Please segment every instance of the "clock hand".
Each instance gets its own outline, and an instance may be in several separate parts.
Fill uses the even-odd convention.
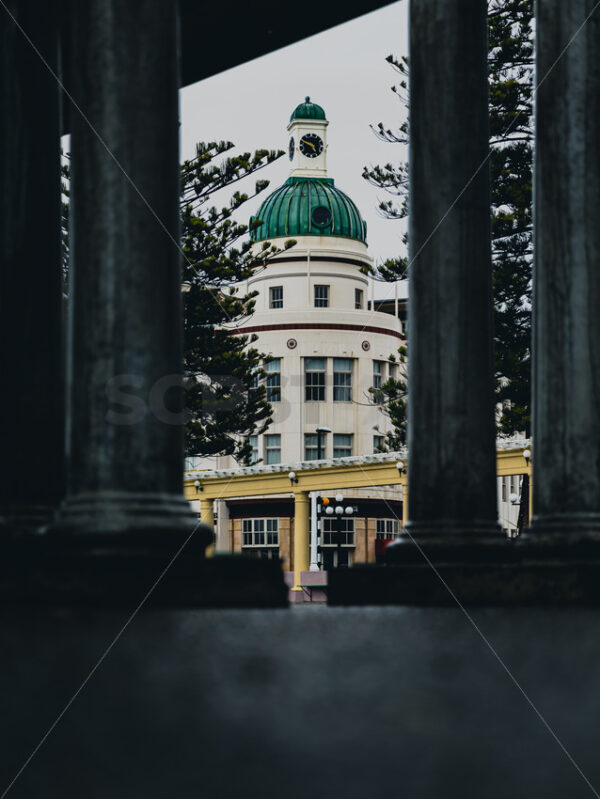
[[[309,145],[310,146],[316,151],[316,148],[314,144],[308,140],[307,139],[303,139],[304,143]]]

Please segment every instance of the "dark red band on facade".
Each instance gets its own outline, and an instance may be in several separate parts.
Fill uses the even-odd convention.
[[[395,337],[401,340],[405,340],[405,336],[401,333],[383,328],[372,326],[364,326],[348,324],[322,323],[283,323],[285,324],[263,325],[258,325],[245,327],[230,331],[233,335],[242,335],[250,333],[280,330],[324,329],[325,330],[348,330],[366,333],[376,333]]]
[[[324,262],[341,263],[355,265],[362,267],[370,268],[370,264],[366,261],[352,258],[331,256],[323,256],[313,255],[311,252],[310,262]],[[278,264],[285,262],[301,262],[308,263],[308,260],[306,256],[288,256],[284,257],[277,257],[272,260],[271,263]],[[263,263],[257,263],[252,266],[256,268],[263,266]]]

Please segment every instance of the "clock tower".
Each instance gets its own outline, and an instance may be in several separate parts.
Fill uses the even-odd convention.
[[[297,106],[293,112],[287,129],[290,135],[289,144],[289,156],[291,163],[290,176],[304,178],[327,178],[326,157],[326,129],[329,124],[325,117],[325,113],[322,107],[310,101],[310,97],[306,96],[304,103]]]

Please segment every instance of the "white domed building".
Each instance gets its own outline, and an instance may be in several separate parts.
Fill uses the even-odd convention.
[[[370,402],[369,388],[395,374],[397,365],[389,360],[404,340],[397,302],[375,303],[369,292],[368,269],[373,265],[367,249],[367,226],[355,204],[327,174],[327,121],[324,110],[307,97],[292,113],[288,127],[291,168],[289,178],[263,201],[254,218],[263,222],[250,234],[259,249],[266,240],[283,249],[286,240],[296,239],[295,246],[279,255],[247,281],[246,290],[257,292],[254,314],[233,330],[231,335],[257,333],[258,339],[253,345],[268,356],[266,363],[268,397],[274,408],[273,422],[265,433],[251,438],[256,462],[267,465],[285,464],[301,469],[301,462],[374,454],[390,424],[384,414]],[[253,552],[263,557],[281,556],[286,571],[293,568],[290,540],[293,528],[293,502],[291,496],[220,501],[217,550]],[[358,508],[358,516],[349,523],[343,557],[350,562],[374,562],[376,537],[393,537],[401,514],[400,487],[348,490],[346,500]],[[322,536],[321,565],[328,567],[338,561],[334,546],[328,551],[326,537]],[[254,535],[255,530],[277,530],[269,546],[261,544],[268,536]],[[231,457],[218,458],[218,470],[237,466]]]

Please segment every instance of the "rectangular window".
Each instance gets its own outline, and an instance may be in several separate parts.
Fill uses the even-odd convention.
[[[363,308],[363,290],[359,289],[355,289],[355,309],[360,310],[364,309]]]
[[[393,363],[389,363],[389,378],[394,380],[397,379],[397,364]]]
[[[267,401],[272,402],[276,402],[281,401],[281,359],[277,358],[269,361],[265,364],[265,369],[267,373],[266,384]]]
[[[314,285],[314,307],[329,307],[329,285]]]
[[[350,434],[334,434],[333,439],[333,458],[348,457],[352,455],[352,439],[354,437]]]
[[[242,522],[242,546],[251,546],[253,542],[252,525],[252,520],[244,519]]]
[[[242,548],[250,547],[254,548],[258,547],[279,548],[279,542],[278,519],[274,518],[262,519],[242,519]]]
[[[324,547],[321,553],[322,568],[325,572],[340,567],[348,567],[352,565],[353,553],[354,550],[348,547],[345,547],[340,550],[335,547]]]
[[[341,402],[350,402],[352,399],[352,360],[343,358],[333,358],[333,400]]]
[[[269,291],[270,293],[270,309],[278,309],[283,307],[283,286],[278,286],[276,287],[271,287]]]
[[[373,360],[373,388],[378,389],[381,387],[383,381],[384,365],[384,361]]]
[[[305,442],[305,447],[304,460],[317,460],[319,455],[318,448],[318,434],[305,434],[304,440]]]
[[[269,465],[281,463],[281,434],[267,434],[265,437],[265,446],[266,464]]]
[[[250,464],[252,465],[258,463],[259,459],[258,439],[258,435],[249,436],[248,440],[252,449]]]
[[[380,435],[373,435],[373,449],[374,453],[381,452],[384,444],[384,436]]]
[[[391,539],[399,537],[399,523],[397,519],[376,519],[376,539]]]
[[[326,358],[305,358],[305,401],[325,401],[325,380]]]
[[[502,497],[502,501],[506,501],[507,499],[507,478],[502,476],[501,481],[502,491],[501,495]]]
[[[322,532],[322,546],[337,546],[338,542],[338,528],[341,532],[341,546],[355,546],[354,536],[355,536],[354,518],[342,517],[341,519],[333,518],[321,518]],[[340,528],[337,527],[339,522]]]

